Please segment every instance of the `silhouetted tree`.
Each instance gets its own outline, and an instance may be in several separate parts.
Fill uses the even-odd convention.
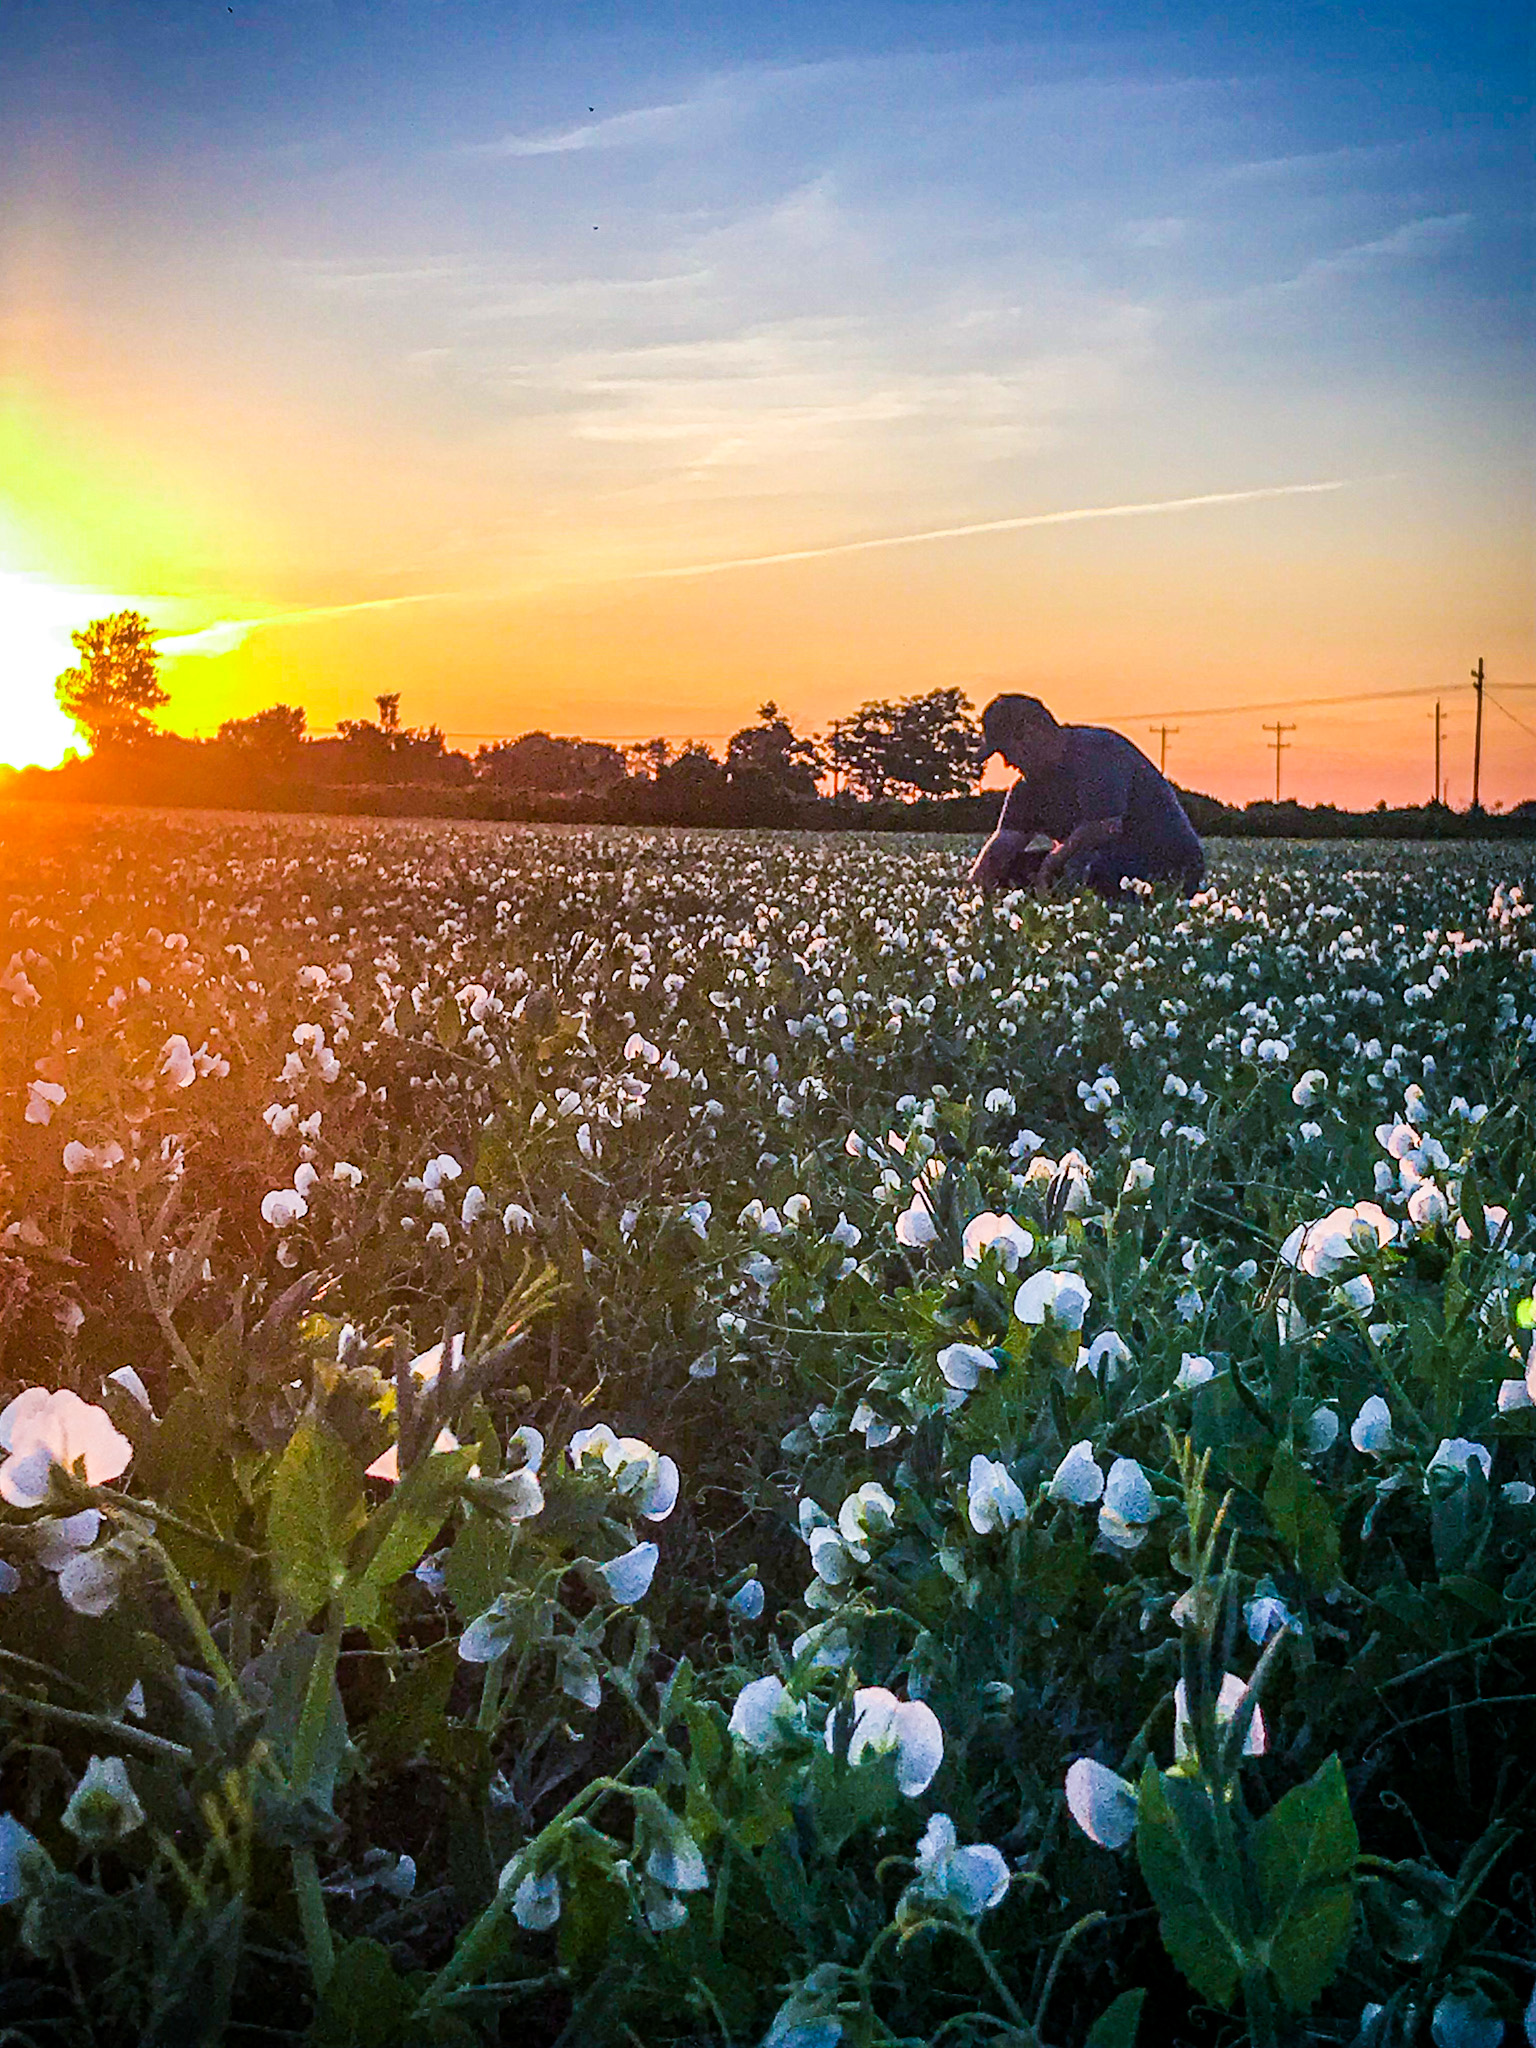
[[[645,775],[653,779],[667,766],[672,756],[669,742],[663,738],[654,738],[647,741],[634,743],[624,748],[623,752],[632,772]]]
[[[475,762],[477,775],[505,787],[565,794],[601,793],[622,781],[626,774],[625,757],[616,747],[600,742],[558,737],[539,730],[480,750]]]
[[[80,665],[61,674],[56,683],[56,700],[93,752],[140,741],[154,733],[148,714],[170,701],[157,676],[158,658],[149,621],[136,611],[128,610],[97,620],[70,635],[82,658]]]
[[[474,770],[468,758],[447,748],[442,730],[435,725],[420,729],[402,727],[399,717],[400,693],[387,693],[374,698],[380,714],[378,723],[366,720],[339,720],[337,730],[342,747],[343,780],[385,784],[468,781]]]
[[[218,743],[235,751],[251,766],[267,772],[281,772],[293,764],[306,738],[306,713],[302,708],[283,704],[276,704],[244,718],[223,721],[218,732]]]
[[[792,798],[809,799],[816,795],[818,778],[826,769],[822,754],[813,739],[797,735],[771,699],[759,708],[759,724],[741,729],[729,741],[725,766],[734,782],[748,775],[764,778]]]
[[[854,792],[872,800],[904,792],[914,796],[944,797],[966,793],[978,777],[980,735],[967,698],[958,688],[944,688],[898,700],[872,700],[829,728],[826,749],[832,765]]]

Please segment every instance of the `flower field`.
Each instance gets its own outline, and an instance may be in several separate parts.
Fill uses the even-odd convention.
[[[1523,847],[1212,847],[1211,886],[1191,904],[980,900],[959,841],[10,811],[0,831],[0,2041],[21,2044],[719,2044],[719,2048],[999,2048],[1313,2042],[1479,2048],[1536,2039],[1536,915],[1536,882]]]

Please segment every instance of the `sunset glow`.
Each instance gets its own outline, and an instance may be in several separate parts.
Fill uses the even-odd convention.
[[[365,713],[380,688],[462,748],[529,729],[720,742],[769,696],[813,730],[868,698],[960,684],[975,701],[1012,686],[1148,745],[1159,721],[1179,780],[1238,801],[1272,789],[1263,720],[1295,714],[1287,793],[1356,804],[1428,794],[1433,693],[1442,692],[1451,801],[1469,797],[1473,663],[1486,661],[1484,800],[1509,803],[1536,791],[1529,200],[1515,90],[1525,43],[1509,12],[1340,8],[1298,34],[1288,10],[1258,10],[1240,38],[1191,15],[1177,34],[1111,6],[1090,39],[969,0],[939,11],[875,4],[844,21],[792,5],[755,18],[617,7],[599,27],[460,1],[386,0],[356,32],[322,10],[67,3],[0,22],[0,207],[0,545],[5,758],[56,761],[71,735],[51,704],[70,631],[132,589],[162,638],[171,729],[200,734],[278,700],[304,705],[313,731]]]

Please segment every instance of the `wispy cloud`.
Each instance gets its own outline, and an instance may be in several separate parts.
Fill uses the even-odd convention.
[[[464,154],[510,158],[529,158],[623,147],[677,135],[697,115],[699,101],[682,100],[633,110],[558,130],[529,135],[508,135],[488,142],[466,145]]]
[[[1257,292],[1292,292],[1329,279],[1366,274],[1382,265],[1434,256],[1464,231],[1474,218],[1469,211],[1445,215],[1428,216],[1407,222],[1383,235],[1307,261],[1296,274],[1256,288]]]
[[[379,610],[436,602],[473,601],[478,594],[450,591],[395,596],[331,606],[313,607],[235,620],[218,621],[188,633],[159,639],[157,651],[166,656],[220,656],[237,650],[252,633],[267,627],[297,624]]]
[[[702,576],[716,573],[1013,530],[1180,511],[1290,496],[1333,492],[1349,487],[1351,479],[1332,479],[1146,502],[1082,508],[1024,515],[746,557],[637,572],[645,580]]]

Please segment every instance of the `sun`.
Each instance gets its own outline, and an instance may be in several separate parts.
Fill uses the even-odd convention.
[[[120,607],[123,601],[104,593],[56,584],[41,576],[0,569],[0,764],[54,766],[80,741],[72,724],[58,708],[55,698],[55,679],[77,659],[69,633]]]

